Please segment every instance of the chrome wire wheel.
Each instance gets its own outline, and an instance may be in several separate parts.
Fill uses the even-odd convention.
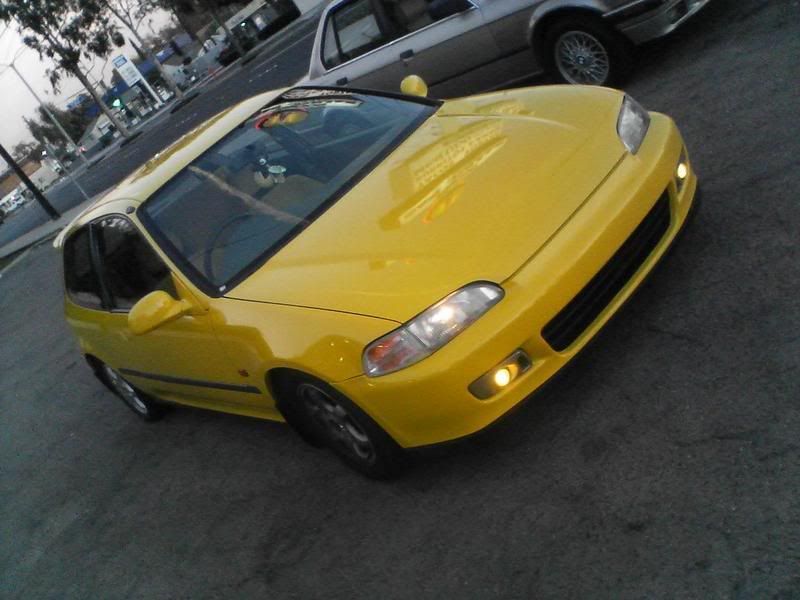
[[[361,426],[350,416],[345,407],[328,393],[313,383],[302,383],[298,388],[297,392],[307,411],[308,415],[325,436],[331,444],[335,445],[352,459],[368,466],[376,462],[377,454],[373,442]]]
[[[123,400],[127,404],[136,412],[143,416],[149,416],[150,412],[147,406],[133,387],[115,370],[107,365],[103,365],[103,372],[109,384]]]
[[[578,30],[572,30],[564,32],[557,40],[554,49],[554,56],[557,68],[562,77],[568,82],[574,84],[603,85],[608,81],[610,75],[611,63],[609,54],[605,46],[599,39],[587,32]]]

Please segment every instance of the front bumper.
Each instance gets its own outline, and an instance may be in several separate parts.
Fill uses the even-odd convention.
[[[650,129],[638,155],[626,154],[610,174],[563,227],[503,285],[506,292],[504,299],[443,349],[410,368],[377,378],[358,376],[335,385],[355,401],[403,447],[424,446],[466,436],[484,428],[526,398],[568,363],[598,332],[642,282],[671,244],[688,216],[698,182],[692,168],[679,192],[674,171],[685,146],[671,118],[653,113]],[[558,352],[545,341],[541,331],[594,277],[632,234],[662,196],[669,198],[670,216],[667,231],[611,301],[568,347]],[[525,351],[532,361],[531,368],[490,399],[480,400],[467,390],[470,384],[519,348]]]
[[[611,22],[629,39],[635,44],[639,44],[667,35],[676,29],[707,5],[710,0],[666,0],[657,8],[647,11],[647,6],[653,3],[647,0],[640,2],[634,2],[603,16]],[[635,9],[641,5],[644,12]]]

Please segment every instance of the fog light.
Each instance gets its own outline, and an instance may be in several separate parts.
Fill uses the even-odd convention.
[[[531,368],[531,360],[523,350],[519,349],[502,361],[489,371],[473,382],[469,387],[469,391],[475,396],[480,399],[487,399],[498,393],[502,389],[506,387],[524,373]]]
[[[681,153],[675,172],[675,180],[677,192],[680,193],[690,174],[690,169],[686,151],[684,147]]]
[[[511,373],[508,368],[503,367],[497,370],[494,375],[494,383],[499,387],[504,387],[509,384],[512,378]]]

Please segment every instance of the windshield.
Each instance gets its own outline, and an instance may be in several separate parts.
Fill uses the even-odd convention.
[[[187,270],[187,274],[209,293],[222,293],[240,281],[306,227],[433,112],[435,107],[425,103],[344,91],[299,88],[290,91],[249,118],[175,176],[144,203],[139,214],[143,223],[174,261]]]

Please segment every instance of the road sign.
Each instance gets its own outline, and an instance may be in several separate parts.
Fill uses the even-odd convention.
[[[113,63],[115,68],[121,77],[130,88],[142,79],[142,76],[137,67],[124,56],[120,55],[113,59]]]

